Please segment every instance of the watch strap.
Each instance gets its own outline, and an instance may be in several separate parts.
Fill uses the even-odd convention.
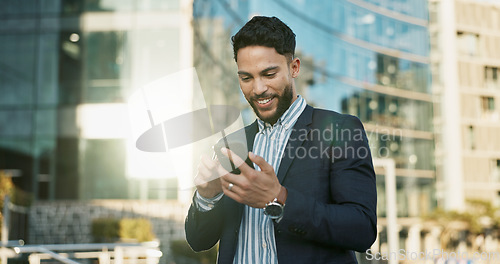
[[[286,205],[285,204],[287,197],[288,192],[286,188],[282,185],[279,193],[276,199],[277,202],[282,205]]]

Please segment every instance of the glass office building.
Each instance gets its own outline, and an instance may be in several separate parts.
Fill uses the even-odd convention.
[[[176,0],[141,1],[89,0],[62,0],[50,1],[31,0],[27,1],[1,1],[0,18],[0,170],[12,177],[17,186],[33,194],[34,200],[57,199],[92,199],[177,198],[177,181],[174,176],[159,180],[127,176],[125,136],[121,130],[126,124],[124,117],[126,110],[125,103],[130,92],[155,79],[191,66],[192,43],[189,28],[190,14],[184,14],[181,10],[186,1]],[[147,185],[159,187],[146,193],[140,190],[150,190]],[[187,0],[188,11],[192,4]]]
[[[195,66],[208,105],[230,103],[241,107],[245,120],[250,123],[254,117],[239,90],[230,37],[253,15],[277,16],[290,26],[297,35],[297,56],[301,58],[301,74],[297,81],[297,89],[311,105],[358,116],[365,126],[375,158],[391,158],[396,162],[398,215],[401,225],[409,226],[434,207],[434,144],[432,102],[430,84],[427,0],[370,1],[366,0],[311,1],[299,0],[216,0],[150,0],[58,0],[52,1],[26,0],[22,1],[1,1],[0,16],[0,170],[12,177],[17,186],[33,194],[35,200],[92,199],[173,199],[178,197],[177,180],[174,176],[157,179],[127,176],[127,159],[123,115],[125,102],[131,91],[170,73]],[[386,213],[384,171],[377,167],[379,223],[383,226]]]
[[[309,104],[359,116],[365,125],[375,157],[395,159],[397,165],[399,217],[414,217],[426,212],[433,206],[432,187],[434,180],[432,114],[432,101],[429,85],[427,6],[425,1],[267,1],[194,0],[192,23],[181,7],[185,1],[33,1],[11,2],[0,10],[0,90],[0,169],[9,173],[17,184],[40,199],[78,199],[139,197],[138,185],[125,178],[126,157],[123,135],[106,128],[119,126],[111,113],[119,112],[130,91],[146,83],[194,64],[208,103],[232,102],[247,107],[239,92],[229,37],[253,15],[275,15],[285,21],[297,34],[297,53],[302,60],[302,71],[298,81],[299,92],[305,96]],[[384,215],[383,176],[380,176],[380,216]],[[109,118],[104,124],[92,121],[97,115]],[[248,108],[243,112],[248,122],[252,119],[252,112]],[[184,35],[192,33],[193,41]]]
[[[369,138],[374,158],[389,158],[395,160],[397,179],[397,210],[400,223],[410,226],[420,220],[420,216],[430,212],[435,206],[434,187],[435,177],[432,99],[430,81],[428,22],[427,1],[420,0],[368,1],[357,0],[325,1],[281,0],[267,1],[259,0],[237,1],[222,0],[218,1],[196,0],[194,4],[194,40],[204,49],[195,49],[194,65],[199,69],[200,79],[207,84],[216,85],[215,79],[231,84],[231,90],[226,92],[228,99],[239,101],[243,107],[246,103],[239,94],[230,38],[240,27],[254,15],[277,16],[292,28],[297,36],[297,54],[302,60],[301,75],[298,79],[298,89],[310,105],[358,116],[364,124]],[[383,226],[386,212],[384,171],[377,167],[379,223]],[[254,118],[251,110],[246,108],[247,123]],[[200,30],[206,26],[210,30]]]

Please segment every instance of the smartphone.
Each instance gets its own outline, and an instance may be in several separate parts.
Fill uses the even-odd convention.
[[[248,156],[247,144],[238,140],[230,140],[224,136],[217,144],[213,146],[213,149],[217,158],[224,169],[234,174],[240,174],[241,172],[229,157],[221,153],[221,148],[224,147],[230,150],[241,158],[241,159],[246,160]]]

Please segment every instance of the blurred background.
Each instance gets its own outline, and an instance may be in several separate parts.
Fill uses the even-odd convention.
[[[160,78],[192,67],[196,69],[206,103],[237,105],[246,125],[255,118],[239,90],[230,37],[254,15],[277,16],[293,29],[297,36],[296,54],[301,60],[301,73],[297,81],[298,92],[313,106],[358,116],[365,125],[376,164],[378,196],[378,238],[370,250],[385,255],[403,249],[407,252],[442,250],[449,252],[469,252],[462,263],[499,263],[500,257],[500,50],[500,0],[337,0],[333,1],[273,0],[0,0],[0,191],[2,203],[2,244],[8,247],[2,251],[2,262],[55,261],[52,255],[27,247],[31,245],[52,245],[46,247],[66,261],[89,262],[152,261],[147,263],[213,263],[214,251],[193,255],[184,240],[184,222],[194,189],[181,188],[183,181],[192,176],[154,168],[172,163],[167,154],[157,153],[148,170],[136,169],[143,161],[134,159],[127,145],[130,139],[127,100],[133,92]],[[366,255],[358,255],[360,263],[450,263],[441,254],[426,260],[393,259],[368,261]],[[134,255],[113,248],[124,242],[155,252]],[[69,252],[97,252],[88,258],[62,254],[65,248],[56,245],[75,245]],[[473,259],[473,252],[497,252],[496,259]],[[196,168],[199,157],[194,154],[185,164]],[[94,245],[96,249],[83,249],[82,245]],[[8,251],[17,248],[21,255]],[[177,87],[181,91],[193,87]]]

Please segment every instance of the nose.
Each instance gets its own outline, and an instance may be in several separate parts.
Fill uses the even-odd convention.
[[[265,93],[268,89],[266,82],[260,78],[256,78],[254,82],[253,89],[254,94],[257,95],[261,95]]]

